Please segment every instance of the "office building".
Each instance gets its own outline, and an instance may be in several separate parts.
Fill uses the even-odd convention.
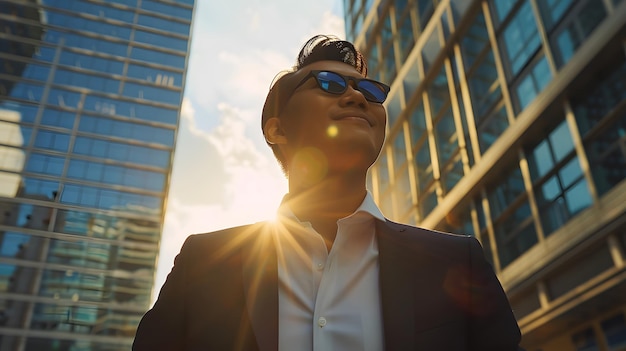
[[[150,304],[184,85],[194,0],[0,0],[0,351],[82,350],[129,350],[139,320]]]
[[[433,229],[473,235],[480,240],[509,297],[523,335],[523,346],[529,351],[626,350],[626,0],[345,0],[346,34],[368,58],[370,75],[392,85],[386,105],[388,113],[388,135],[383,153],[371,171],[369,185],[384,213],[392,219]]]

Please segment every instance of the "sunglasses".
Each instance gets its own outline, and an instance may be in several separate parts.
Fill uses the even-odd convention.
[[[363,78],[357,78],[349,76],[346,76],[330,71],[311,70],[293,90],[294,91],[306,82],[311,76],[315,77],[319,88],[328,93],[339,95],[344,93],[347,89],[350,82],[354,82],[356,90],[360,91],[369,102],[382,103],[386,100],[390,87],[383,83],[374,80]]]

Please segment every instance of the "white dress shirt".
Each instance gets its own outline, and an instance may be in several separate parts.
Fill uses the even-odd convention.
[[[277,242],[279,291],[279,351],[330,351],[334,350],[365,351],[383,351],[383,332],[379,285],[378,247],[375,233],[375,218],[386,220],[368,192],[360,207],[351,215],[339,220],[336,238],[329,253],[323,237],[307,222],[300,222],[284,202],[279,209],[279,220],[286,228],[280,232]]]

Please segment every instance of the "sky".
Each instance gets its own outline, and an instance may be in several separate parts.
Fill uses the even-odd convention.
[[[291,68],[302,45],[315,34],[332,34],[345,39],[342,0],[293,1],[289,0],[233,0],[227,1],[197,0],[186,83],[164,225],[153,296],[154,301],[173,264],[174,258],[187,236],[255,222],[273,217],[281,199],[287,191],[287,182],[262,136],[260,125],[260,115],[264,100],[273,79],[280,71]]]

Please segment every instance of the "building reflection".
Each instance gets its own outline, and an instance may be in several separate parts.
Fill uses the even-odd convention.
[[[150,305],[173,155],[187,61],[194,1],[122,0],[112,2],[76,0],[0,0],[0,163],[0,351],[80,350],[129,350],[139,319]]]

